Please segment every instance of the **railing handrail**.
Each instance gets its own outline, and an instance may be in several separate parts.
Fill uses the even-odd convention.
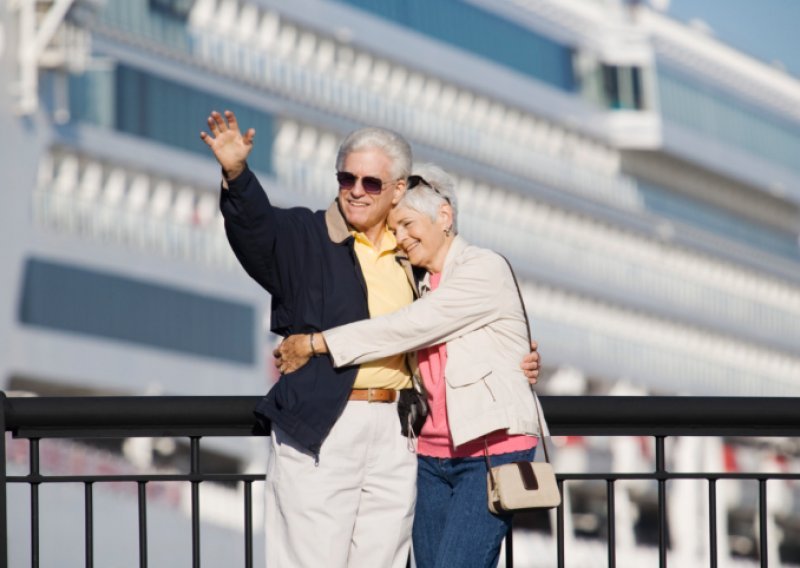
[[[99,396],[9,397],[2,393],[2,398],[6,430],[21,438],[50,438],[188,436],[238,436],[263,435],[267,433],[254,417],[253,410],[260,397],[254,396]]]
[[[260,396],[135,396],[113,397],[9,397],[0,392],[6,430],[21,438],[44,438],[146,436],[243,436],[268,434],[252,414]],[[627,435],[666,436],[800,436],[800,397],[584,396],[542,396],[541,400],[552,435],[623,436]]]

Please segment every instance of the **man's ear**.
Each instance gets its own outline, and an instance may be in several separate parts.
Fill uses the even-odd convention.
[[[396,182],[394,190],[393,189],[392,205],[396,205],[402,198],[405,193],[407,185],[407,181],[405,179],[401,179]]]

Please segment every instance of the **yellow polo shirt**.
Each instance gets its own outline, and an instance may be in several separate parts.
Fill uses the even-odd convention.
[[[351,231],[355,239],[354,248],[365,279],[368,293],[368,305],[370,318],[390,313],[413,302],[413,292],[404,269],[395,259],[397,243],[393,234],[386,229],[377,250],[363,233]],[[353,388],[381,388],[398,389],[411,387],[411,380],[405,355],[400,354],[360,365]]]

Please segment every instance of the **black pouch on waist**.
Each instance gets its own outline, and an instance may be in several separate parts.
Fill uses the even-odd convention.
[[[404,436],[408,437],[409,435],[418,436],[428,416],[428,405],[424,394],[420,393],[413,388],[399,390],[398,403],[397,408],[401,426],[401,431]]]

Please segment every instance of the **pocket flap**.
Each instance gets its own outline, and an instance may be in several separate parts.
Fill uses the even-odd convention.
[[[470,385],[486,377],[492,373],[492,368],[486,361],[466,361],[460,365],[456,364],[452,364],[454,359],[448,359],[446,370],[446,380],[449,385],[453,387],[458,387]]]

